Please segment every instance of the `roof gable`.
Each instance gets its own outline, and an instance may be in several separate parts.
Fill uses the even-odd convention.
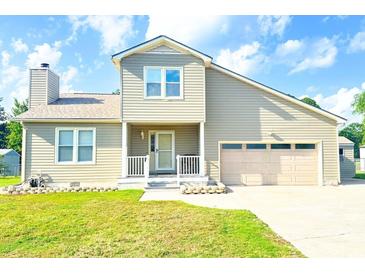
[[[303,102],[295,97],[277,90],[255,81],[251,79],[230,70],[220,66],[212,62],[211,68],[226,74],[236,79],[245,83],[253,86],[259,89],[277,96],[282,98],[293,103],[301,106],[312,111],[332,119],[337,121],[337,123],[343,123],[347,121],[347,119],[337,115],[325,110],[314,107],[308,104]]]
[[[153,54],[183,54],[183,52],[181,51],[176,50],[168,46],[164,45],[159,45],[161,46],[156,46],[156,47],[151,49],[144,52],[142,53]]]
[[[184,44],[179,42],[164,35],[162,35],[157,37],[120,52],[112,55],[112,61],[118,70],[120,69],[121,60],[126,57],[138,53],[153,53],[170,52],[168,53],[179,52],[189,54],[201,58],[204,62],[205,66],[222,72],[245,83],[256,87],[266,92],[273,94],[293,103],[334,120],[338,123],[343,123],[347,121],[346,119],[330,112],[322,109],[317,108],[303,102],[295,97],[272,88],[225,68],[218,65],[212,62],[213,58]]]
[[[181,43],[166,36],[162,35],[157,37],[125,50],[118,53],[112,55],[112,61],[118,70],[120,69],[120,63],[122,59],[127,57],[133,54],[150,52],[148,53],[157,53],[163,51],[171,53],[174,52],[188,54],[190,54],[203,60],[203,61],[206,66],[210,66],[213,58],[205,54],[186,45]]]

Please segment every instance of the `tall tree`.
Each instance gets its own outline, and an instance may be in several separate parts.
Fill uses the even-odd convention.
[[[351,123],[346,127],[339,132],[339,135],[345,137],[353,142],[354,142],[354,156],[355,158],[359,158],[359,146],[365,141],[364,136],[364,128],[363,124],[357,123]]]
[[[7,129],[7,123],[6,125],[7,116],[5,112],[4,108],[1,104],[1,103],[3,100],[4,99],[0,97],[0,148],[6,148],[6,137],[8,132]]]
[[[308,104],[318,108],[321,108],[315,100],[308,97],[305,97],[301,99],[301,101]]]
[[[22,147],[22,127],[21,123],[14,121],[10,121],[7,126],[7,128],[9,132],[6,138],[7,142],[7,147],[13,149],[19,153],[21,153]],[[28,110],[28,100],[21,102],[16,99],[14,101],[14,105],[12,109],[12,116],[15,117]]]
[[[365,91],[364,91],[360,93],[356,95],[355,95],[353,104],[352,105],[354,110],[352,111],[357,114],[365,115]]]

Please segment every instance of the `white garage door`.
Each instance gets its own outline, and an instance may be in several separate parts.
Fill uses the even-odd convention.
[[[238,144],[221,144],[221,181],[228,185],[235,185],[239,184],[250,185],[317,185],[318,179],[318,173],[317,148],[315,144]]]

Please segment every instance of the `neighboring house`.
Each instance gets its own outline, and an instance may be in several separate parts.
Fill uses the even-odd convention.
[[[356,170],[354,158],[354,143],[350,140],[342,136],[339,136],[339,152],[340,166],[341,178],[345,179],[354,177],[355,175]]]
[[[0,168],[0,176],[19,176],[20,174],[20,156],[15,150],[11,149],[0,149],[0,161],[2,162],[3,168]]]
[[[211,57],[165,36],[160,36],[112,56],[112,62],[120,74],[120,95],[94,94],[59,94],[58,88],[59,84],[58,76],[46,66],[30,70],[30,110],[16,118],[24,124],[23,161],[23,178],[40,173],[51,183],[64,183],[77,182],[81,184],[104,183],[119,184],[122,188],[132,184],[143,186],[148,182],[219,181],[229,184],[259,185],[263,184],[284,185],[313,185],[336,184],[340,182],[338,147],[338,126],[347,120],[327,111],[310,106],[291,96],[278,91],[215,64]]]

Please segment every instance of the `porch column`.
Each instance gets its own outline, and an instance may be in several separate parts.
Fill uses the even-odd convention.
[[[128,153],[127,140],[128,136],[127,127],[127,122],[122,122],[122,174],[121,172],[122,178],[126,178],[127,176],[128,164],[127,159]]]
[[[200,164],[199,170],[200,172],[200,176],[205,176],[205,172],[204,168],[205,164],[205,137],[204,122],[200,122],[200,135],[199,133],[200,143],[199,147],[200,151]]]

